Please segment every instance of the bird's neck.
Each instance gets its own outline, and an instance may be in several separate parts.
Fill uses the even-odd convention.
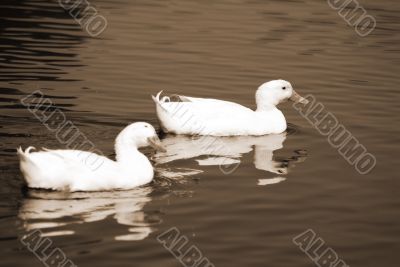
[[[148,161],[147,157],[141,153],[138,149],[139,147],[138,143],[134,138],[127,136],[127,134],[123,130],[118,136],[116,139],[115,143],[116,161],[119,163],[135,164],[135,162],[139,162],[140,163],[145,160]]]
[[[266,128],[268,133],[277,133],[277,134],[281,133],[285,131],[287,127],[287,123],[285,118],[283,114],[279,109],[274,106],[263,106],[257,108],[256,112],[254,112],[254,116],[257,122],[256,128],[260,128],[264,127]]]
[[[277,109],[276,107],[279,103],[279,99],[278,99],[272,94],[259,89],[256,93],[255,99],[257,107],[257,110],[255,111],[269,111]]]
[[[265,103],[266,102],[262,103],[257,103],[257,107],[256,112],[266,112],[273,111],[277,109],[275,105],[270,103]]]
[[[139,183],[144,184],[150,182],[153,178],[154,174],[154,170],[152,165],[148,158],[142,153],[138,149],[138,148],[131,145],[130,146],[126,144],[117,142],[115,145],[116,157],[116,161],[120,168],[127,176],[135,178]]]
[[[133,147],[126,145],[122,143],[116,143],[115,147],[116,157],[116,161],[119,163],[128,163],[132,164],[132,162],[140,161],[143,157],[147,159],[138,149],[137,147]]]

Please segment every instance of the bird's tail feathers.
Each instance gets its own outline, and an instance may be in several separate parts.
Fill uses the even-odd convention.
[[[157,104],[161,104],[164,103],[165,97],[164,97],[161,99],[160,97],[163,91],[162,89],[160,92],[158,92],[156,96],[151,95],[153,96],[152,97],[153,101]]]
[[[153,100],[156,104],[161,104],[171,102],[191,102],[190,98],[186,97],[186,96],[174,94],[169,96],[165,96],[161,97],[163,90],[159,92],[158,93],[156,96],[152,96]]]
[[[28,158],[29,154],[31,151],[32,150],[36,150],[36,148],[32,146],[29,147],[24,151],[21,146],[18,148],[17,149],[17,154],[21,160],[26,160]]]

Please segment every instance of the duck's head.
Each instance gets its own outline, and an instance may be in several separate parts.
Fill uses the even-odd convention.
[[[296,93],[292,86],[290,82],[283,80],[274,80],[263,84],[259,87],[256,93],[256,97],[257,109],[261,110],[268,109],[277,105],[282,102],[287,100],[291,100],[297,103],[307,104],[308,100],[302,97]]]
[[[119,134],[116,140],[116,144],[120,145],[129,146],[133,146],[137,148],[151,146],[156,149],[161,151],[165,151],[165,149],[162,145],[153,126],[151,124],[144,122],[137,122],[129,125]]]

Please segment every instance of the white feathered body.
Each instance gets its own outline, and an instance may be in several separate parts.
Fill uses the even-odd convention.
[[[100,191],[104,190],[129,189],[148,183],[153,179],[153,169],[147,158],[139,152],[133,154],[130,162],[120,162],[114,161],[102,156],[89,152],[74,150],[50,150],[35,152],[30,152],[31,147],[24,151],[19,147],[18,152],[20,159],[20,168],[27,183],[29,188],[38,188],[55,190],[82,191]]]
[[[168,97],[164,97],[160,99],[160,93],[153,99],[156,104],[156,109],[158,118],[163,129],[166,132],[177,134],[200,135],[223,136],[228,136],[251,135],[257,136],[276,133],[278,134],[283,132],[287,129],[287,124],[284,116],[281,111],[274,106],[267,110],[254,111],[237,103],[214,99],[186,97],[187,96],[178,96],[184,102],[174,102],[168,101]]]

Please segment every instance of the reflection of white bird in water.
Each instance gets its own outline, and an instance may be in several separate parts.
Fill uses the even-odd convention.
[[[143,211],[144,205],[152,200],[148,195],[152,188],[147,187],[126,191],[103,192],[89,193],[69,193],[28,190],[29,196],[24,199],[20,208],[18,217],[23,221],[24,228],[28,231],[39,229],[43,231],[45,235],[59,235],[74,234],[74,230],[67,229],[77,223],[88,223],[103,220],[111,216],[116,220],[118,224],[129,226],[129,233],[114,237],[118,240],[141,240],[146,238],[153,230],[148,222],[146,222],[146,215]]]
[[[268,135],[257,137],[251,136],[229,137],[197,136],[173,135],[168,135],[162,140],[162,144],[165,148],[167,152],[158,152],[154,157],[157,164],[161,164],[183,159],[190,159],[194,158],[201,166],[210,165],[239,165],[241,157],[245,154],[249,153],[254,149],[254,164],[256,168],[276,174],[283,175],[288,173],[289,168],[293,167],[293,163],[303,161],[306,155],[300,151],[295,152],[295,155],[289,159],[279,160],[273,158],[273,152],[282,148],[286,137],[286,133],[274,135]]]

